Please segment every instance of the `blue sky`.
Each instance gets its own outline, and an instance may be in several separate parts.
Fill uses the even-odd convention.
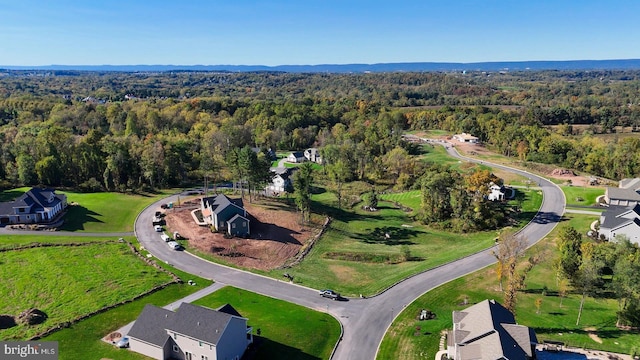
[[[267,1],[227,0],[148,1],[144,0],[80,0],[0,0],[0,65],[95,65],[172,64],[177,65],[216,64],[255,65],[377,63],[394,62],[460,62],[550,60],[619,59],[640,58],[640,0],[477,0],[420,0],[271,0]]]

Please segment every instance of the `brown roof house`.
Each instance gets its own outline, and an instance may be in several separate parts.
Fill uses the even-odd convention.
[[[447,354],[450,359],[457,360],[522,360],[535,359],[535,346],[537,339],[533,330],[526,326],[516,324],[513,314],[494,300],[485,300],[460,311],[453,311],[453,328],[448,335]]]
[[[242,317],[231,305],[226,305],[216,310],[183,302],[176,312],[157,307],[151,304],[147,304],[128,333],[130,349],[134,351],[155,359],[164,360],[170,359],[183,360],[240,360],[248,345],[253,342],[252,328],[247,326],[247,319]]]
[[[53,219],[67,207],[67,197],[63,194],[56,194],[54,189],[46,188],[33,188],[13,201],[0,203],[0,226],[11,224],[24,224],[45,223],[49,222]]]

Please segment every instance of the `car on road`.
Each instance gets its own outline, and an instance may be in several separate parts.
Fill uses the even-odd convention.
[[[181,248],[181,245],[178,243],[174,241],[170,241],[167,243],[170,248],[174,250],[177,250]]]
[[[171,241],[171,238],[167,235],[163,233],[163,234],[160,235],[160,237],[164,242],[168,242]]]
[[[129,346],[129,339],[127,336],[123,336],[116,344],[116,346],[119,348],[128,348]]]
[[[154,225],[154,230],[157,232],[162,232],[163,230],[161,225]]]
[[[334,291],[329,289],[324,289],[326,290],[321,290],[319,294],[320,296],[334,300],[336,300],[340,299],[340,294]]]

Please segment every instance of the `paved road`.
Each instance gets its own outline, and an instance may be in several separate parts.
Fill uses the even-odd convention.
[[[151,225],[154,212],[160,207],[158,202],[144,210],[139,216],[135,224],[136,235],[141,243],[156,257],[171,264],[184,271],[240,288],[287,301],[320,311],[326,311],[339,320],[343,327],[343,337],[336,349],[333,359],[368,360],[375,359],[378,347],[388,327],[404,307],[426,292],[442,284],[487,266],[496,261],[490,249],[422,273],[407,279],[378,295],[367,299],[348,299],[344,301],[333,301],[320,297],[316,290],[212,263],[192,255],[184,251],[173,251],[160,238]],[[529,225],[519,232],[527,238],[530,246],[540,240],[556,226],[564,212],[565,200],[563,193],[556,185],[541,177],[519,170],[496,164],[489,165],[522,175],[537,183],[544,195],[544,200],[539,212]],[[446,147],[450,155],[469,161],[480,162],[476,160],[462,157],[450,144],[439,143]],[[164,201],[177,201],[177,195]]]

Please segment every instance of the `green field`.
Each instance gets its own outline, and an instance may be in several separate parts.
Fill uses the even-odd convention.
[[[615,326],[618,304],[616,300],[603,298],[595,299],[587,298],[579,327],[575,325],[580,301],[580,294],[571,293],[559,303],[561,299],[557,294],[557,286],[553,263],[555,259],[554,231],[548,238],[529,250],[529,254],[539,254],[543,260],[528,273],[525,288],[519,292],[518,297],[516,316],[518,323],[533,327],[537,334],[539,340],[551,340],[562,341],[569,345],[625,353],[633,346],[640,346],[640,338],[636,332],[619,330]],[[499,290],[494,265],[432,290],[419,298],[407,307],[394,322],[385,336],[377,359],[413,359],[432,358],[437,351],[442,331],[452,327],[452,311],[466,308],[461,303],[465,298],[471,304],[487,299],[494,299],[502,303],[503,294]],[[571,214],[566,223],[583,232],[596,217]],[[435,312],[437,316],[435,320],[419,321],[415,318],[423,308]],[[592,340],[584,329],[589,327],[595,328],[596,333],[602,340],[602,344]],[[536,299],[542,299],[541,310],[538,315],[535,304]],[[541,294],[543,287],[547,288],[546,295]]]
[[[577,205],[580,206],[597,206],[596,201],[597,197],[605,194],[605,189],[597,187],[590,187],[568,186],[560,186],[565,195],[567,203],[567,206]]]
[[[253,327],[254,339],[254,348],[251,359],[294,359],[299,360],[328,359],[340,335],[340,325],[334,318],[327,314],[312,310],[301,306],[231,287],[225,287],[193,303],[213,308],[217,308],[229,302],[242,316],[248,318],[248,325]],[[258,328],[261,335],[257,336]]]
[[[168,266],[163,263],[158,263],[184,279],[193,279],[197,285],[193,286],[185,284],[173,284],[163,289],[132,302],[122,305],[103,313],[91,317],[43,338],[44,341],[58,341],[60,350],[59,360],[66,360],[87,359],[87,354],[91,354],[91,359],[116,359],[121,360],[138,359],[142,360],[148,357],[123,349],[118,349],[102,341],[102,337],[136,319],[146,304],[153,304],[157,306],[163,306],[189,295],[211,284],[211,281],[187,274]]]
[[[48,320],[40,325],[28,327],[21,325],[0,331],[0,338],[9,339],[24,339],[53,326],[118,302],[129,299],[154,287],[171,281],[170,276],[147,265],[134,255],[125,243],[111,241],[98,244],[70,246],[44,247],[4,252],[1,259],[0,276],[3,280],[0,284],[0,313],[16,315],[25,310],[32,308],[40,309],[48,315]]]
[[[69,204],[68,211],[65,217],[65,222],[61,230],[70,231],[103,232],[120,232],[133,231],[134,223],[136,217],[146,206],[170,194],[169,192],[165,192],[149,195],[142,195],[115,193],[88,193],[64,192],[67,195]]]

